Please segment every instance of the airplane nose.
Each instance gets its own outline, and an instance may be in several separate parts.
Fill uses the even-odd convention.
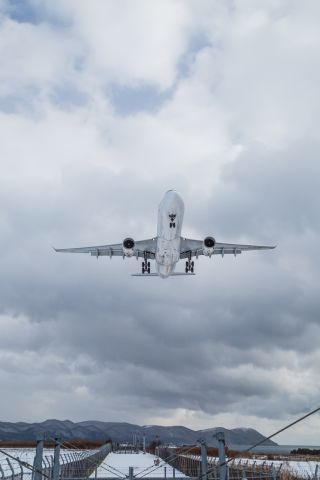
[[[166,265],[158,265],[158,270],[159,276],[163,278],[167,278],[170,274],[170,266]]]

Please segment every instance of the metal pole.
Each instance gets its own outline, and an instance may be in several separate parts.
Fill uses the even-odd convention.
[[[165,465],[164,467],[164,477],[166,480],[167,476],[167,469]]]
[[[20,468],[20,472],[21,480],[23,480],[23,476],[24,472],[23,473],[23,468],[20,462],[18,462]],[[20,460],[19,456],[18,458],[17,456],[17,460]]]
[[[43,451],[44,437],[43,433],[39,433],[37,436],[36,441],[36,452],[34,462],[34,466],[35,470],[33,473],[33,477],[32,475],[33,480],[42,480],[42,467]]]
[[[200,445],[201,447],[201,472],[202,480],[207,480],[208,476],[208,472],[207,453],[207,446],[205,442],[203,441],[202,440]]]
[[[129,467],[129,480],[133,480],[133,467]]]
[[[53,470],[54,460],[54,456],[52,455],[50,455],[50,477],[52,480],[53,476]]]
[[[57,435],[55,437],[54,460],[53,461],[53,469],[52,476],[53,480],[57,480],[59,479],[60,469],[60,455],[61,441],[61,437]]]
[[[10,461],[9,458],[6,458],[6,460],[8,464],[11,471],[11,474],[12,480],[14,480],[14,470]]]
[[[51,467],[50,463],[50,459],[46,456],[44,456],[43,461],[44,468],[43,471],[48,477],[50,480]]]
[[[317,463],[315,470],[315,475],[314,476],[315,480],[317,480],[318,476],[318,465]]]
[[[219,476],[220,480],[226,480],[227,478],[227,466],[225,462],[225,434],[223,430],[218,430],[216,434],[216,437],[218,441],[219,462],[219,470],[220,474]]]
[[[255,468],[256,462],[255,460],[251,466],[251,476],[252,480],[254,480],[255,474]]]
[[[242,479],[245,480],[246,480],[246,468],[244,464],[242,466]]]
[[[0,464],[0,468],[1,478],[4,479],[4,475],[5,477],[3,469],[1,465],[1,462]]]

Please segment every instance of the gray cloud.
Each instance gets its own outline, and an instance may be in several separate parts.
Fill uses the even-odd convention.
[[[269,7],[218,8],[205,1],[195,4],[165,2],[163,15],[173,7],[173,19],[165,32],[152,31],[154,48],[161,57],[160,68],[156,61],[125,65],[124,58],[135,55],[140,43],[130,45],[130,33],[118,48],[127,55],[107,58],[108,69],[100,65],[104,54],[110,54],[110,41],[121,42],[117,35],[103,37],[106,45],[91,31],[102,7],[98,2],[87,24],[82,24],[88,8],[57,3],[54,11],[42,9],[39,23],[23,18],[2,19],[1,28],[9,47],[0,49],[8,67],[2,77],[4,105],[0,114],[1,147],[0,210],[0,328],[0,379],[3,391],[3,416],[10,420],[39,420],[45,417],[80,419],[124,420],[143,423],[156,421],[208,427],[223,420],[225,426],[239,426],[239,422],[262,429],[298,414],[317,403],[319,318],[318,274],[319,204],[317,193],[319,165],[318,104],[309,92],[316,88],[318,71],[313,61],[320,35],[314,29],[313,6],[290,6],[284,1],[280,10]],[[178,188],[186,203],[184,235],[201,238],[211,233],[220,241],[278,243],[276,251],[226,258],[199,259],[195,278],[143,279],[129,276],[141,268],[136,260],[94,259],[86,255],[56,255],[50,246],[77,246],[121,241],[124,237],[145,238],[155,236],[157,203],[168,188]],[[143,92],[151,87],[161,95],[174,85],[172,93],[162,105],[154,98],[146,110],[144,100],[126,115],[116,115],[107,88],[116,84],[118,89]],[[308,72],[292,79],[295,97],[294,116],[291,101],[283,86],[292,78],[291,63],[295,60],[310,73],[311,63],[316,73],[311,79]],[[287,54],[301,13],[301,45],[295,45],[296,56]],[[145,28],[144,13],[152,21],[149,10],[142,9],[137,17],[143,38],[150,37],[150,25]],[[23,418],[16,417],[22,390],[27,391],[30,399]],[[29,67],[20,58],[40,41],[41,45]],[[279,86],[263,76],[278,66]],[[184,75],[178,73],[183,58],[189,66]],[[111,22],[119,19],[120,11],[109,10]],[[64,27],[48,21],[58,15]],[[151,59],[155,50],[145,49],[146,59]],[[52,56],[41,62],[47,46]],[[282,42],[275,59],[274,42]],[[22,106],[17,99],[26,92]],[[204,39],[193,47],[194,38]],[[84,57],[79,68],[79,51]],[[169,53],[167,42],[175,44]],[[12,100],[12,87],[18,96]],[[207,22],[214,12],[214,23]]]

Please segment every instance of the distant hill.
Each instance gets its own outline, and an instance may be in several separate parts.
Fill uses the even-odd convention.
[[[194,444],[200,439],[204,439],[209,446],[216,446],[216,442],[214,438],[217,428],[195,431],[182,426],[171,426],[167,427],[154,425],[142,426],[127,423],[117,422],[87,421],[79,422],[75,423],[68,420],[61,421],[59,420],[52,419],[39,423],[31,423],[19,422],[15,423],[5,422],[0,422],[0,440],[4,441],[15,440],[20,441],[35,440],[38,433],[42,432],[46,433],[47,438],[53,437],[58,431],[64,440],[81,439],[93,441],[104,441],[110,438],[114,441],[132,441],[133,433],[141,437],[145,433],[147,444],[158,437],[161,442],[167,444],[184,445]],[[224,429],[227,442],[229,446],[236,445],[251,445],[261,440],[265,437],[256,430],[248,428],[237,428],[233,429]],[[275,445],[277,444],[269,440],[264,445]]]

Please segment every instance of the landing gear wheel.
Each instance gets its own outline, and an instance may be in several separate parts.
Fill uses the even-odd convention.
[[[147,268],[150,269],[150,262],[147,262]],[[149,271],[149,273],[150,273],[150,272]]]
[[[174,229],[176,225],[174,224],[176,223],[172,223],[172,226]]]
[[[147,273],[150,274],[150,267],[147,268]]]
[[[194,261],[188,260],[186,261],[185,272],[187,273],[189,272],[194,273]]]

